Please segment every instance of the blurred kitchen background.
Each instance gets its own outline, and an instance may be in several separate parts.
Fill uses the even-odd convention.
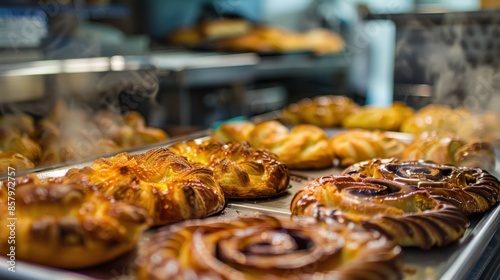
[[[403,101],[417,109],[431,103],[446,104],[455,107],[464,106],[473,111],[496,110],[500,105],[500,1],[494,0],[413,0],[370,0],[362,1],[340,0],[167,0],[134,1],[130,0],[66,0],[10,1],[0,0],[0,107],[3,113],[22,112],[38,117],[47,115],[54,100],[64,98],[92,108],[112,107],[121,111],[136,110],[143,114],[150,125],[160,127],[173,135],[209,127],[216,122],[240,116],[247,117],[272,112],[305,97],[328,94],[349,96],[361,105],[387,106],[395,101]],[[169,39],[179,29],[195,26],[201,22],[236,18],[247,20],[250,24],[278,27],[296,33],[320,28],[342,37],[342,48],[334,52],[317,54],[305,51],[286,51],[270,52],[221,50],[210,45],[186,46],[172,43]]]

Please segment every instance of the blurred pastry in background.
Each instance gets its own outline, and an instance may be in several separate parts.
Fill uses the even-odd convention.
[[[352,114],[345,118],[342,124],[344,128],[356,128],[376,130],[381,130],[398,131],[405,120],[413,116],[415,112],[414,109],[401,102],[395,102],[389,107],[379,107],[365,106],[360,110],[353,114]]]

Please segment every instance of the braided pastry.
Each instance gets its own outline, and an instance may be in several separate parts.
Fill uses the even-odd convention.
[[[79,169],[71,169],[59,180],[76,184],[99,191],[105,196],[120,201],[128,202],[145,208],[153,220],[153,225],[160,225],[177,222],[186,219],[203,217],[223,209],[225,201],[223,194],[211,171],[206,168],[196,167],[189,163],[186,158],[175,155],[166,148],[156,148],[141,154],[135,154],[121,153],[109,159],[99,158],[90,166]]]
[[[81,268],[96,265],[110,260],[131,250],[135,247],[139,237],[148,226],[148,215],[142,208],[121,202],[112,202],[95,193],[86,192],[76,185],[41,182],[36,176],[18,177],[16,184],[16,197],[15,222],[9,221],[12,228],[0,231],[0,250],[3,256],[12,250],[11,246],[15,246],[15,254],[17,258],[39,264],[62,268]],[[7,203],[11,201],[6,181],[3,186],[0,190],[0,215],[2,220],[6,221],[13,216],[7,209]],[[12,236],[15,236],[15,243],[12,242]]]
[[[345,169],[342,173],[351,176],[383,178],[403,182],[422,189],[428,190],[432,195],[441,200],[450,203],[454,205],[467,215],[471,215],[484,212],[496,205],[499,199],[500,191],[500,181],[483,169],[467,167],[457,167],[450,165],[443,165],[421,160],[415,161],[404,161],[396,159],[374,159],[355,164]]]
[[[359,106],[350,98],[343,96],[335,96],[331,95],[329,96],[319,96],[312,98],[305,98],[296,103],[293,103],[284,108],[281,117],[282,120],[286,123],[294,125],[303,123],[315,125],[321,127],[339,127],[345,118],[359,109]]]
[[[310,182],[296,193],[291,203],[291,209],[292,215],[299,215],[314,216],[320,219],[331,218],[344,223],[353,222],[366,228],[379,231],[387,236],[397,244],[403,246],[416,246],[424,249],[428,249],[434,246],[443,246],[455,241],[462,237],[468,224],[467,218],[455,207],[449,204],[442,203],[435,199],[427,191],[419,191],[405,184],[383,179],[366,178],[362,179],[346,176],[337,176],[332,175],[319,178]]]
[[[329,147],[335,158],[338,159],[340,166],[347,166],[362,161],[374,158],[382,158],[399,157],[406,147],[405,143],[388,135],[387,133],[380,131],[356,130],[351,130],[339,133],[330,138],[329,143]]]
[[[291,169],[319,169],[329,167],[333,165],[333,157],[328,151],[328,136],[322,129],[316,126],[304,124],[294,126],[291,130],[278,121],[272,120],[253,125],[251,130],[245,131],[244,135],[248,135],[245,141],[248,141],[252,147],[260,149],[266,149],[278,156],[278,160],[286,164]],[[233,138],[229,131],[241,132],[238,128],[245,126],[240,123],[226,123],[220,126],[218,130],[224,131],[224,139],[219,136],[223,133],[214,132],[212,137],[218,140],[223,140],[236,141],[236,139],[241,139],[241,133],[236,133]],[[231,126],[239,127],[234,129],[227,128]],[[247,128],[251,125],[245,125]]]
[[[184,142],[178,142],[169,147],[169,150],[178,155],[186,156],[190,161],[201,165],[207,167],[213,171],[215,177],[223,191],[226,198],[255,198],[272,196],[285,192],[288,186],[290,178],[288,168],[282,163],[276,160],[276,156],[264,150],[260,150],[252,148],[246,142],[225,144],[219,141],[207,140],[200,143],[193,140]]]
[[[471,141],[467,142],[457,137],[451,135],[445,136],[440,136],[434,133],[426,133],[424,132],[413,140],[403,152],[400,158],[406,160],[428,160],[440,164],[449,164],[462,166],[477,167],[488,170],[494,170],[495,164],[495,152],[493,147],[488,143],[481,141]],[[389,158],[392,156],[381,156],[381,158]]]
[[[355,113],[350,115],[344,119],[342,126],[345,128],[358,128],[374,130],[382,130],[399,131],[400,127],[404,121],[414,115],[414,109],[400,102],[394,102],[391,107],[374,107],[366,106]]]
[[[402,279],[402,261],[400,248],[375,232],[362,230],[361,228],[345,226],[334,222],[320,226],[312,219],[297,219],[293,221],[262,215],[254,217],[241,217],[235,220],[221,221],[215,218],[185,222],[168,228],[160,229],[147,245],[139,252],[137,272],[138,279],[295,279]]]

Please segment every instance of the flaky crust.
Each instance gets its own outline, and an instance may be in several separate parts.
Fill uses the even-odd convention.
[[[293,103],[284,108],[282,112],[281,118],[285,123],[294,125],[299,124],[310,124],[322,127],[336,127],[340,126],[345,118],[350,115],[359,110],[359,106],[350,98],[343,96],[336,96],[331,95],[327,96],[319,96],[311,98],[306,98],[301,100],[296,103]]]
[[[142,208],[121,202],[112,202],[97,194],[86,192],[76,185],[40,182],[35,176],[18,178],[15,189],[15,212],[13,216],[7,209],[8,196],[8,182],[4,182],[0,192],[0,214],[3,221],[14,221],[8,218],[16,217],[14,239],[9,239],[12,235],[11,231],[2,229],[0,233],[0,246],[2,255],[8,254],[11,245],[15,245],[15,254],[18,259],[59,268],[81,268],[96,265],[110,260],[131,250],[135,247],[139,237],[148,226],[148,215]],[[8,241],[15,240],[15,244]]]
[[[81,185],[88,189],[93,189],[114,200],[123,201],[143,207],[152,218],[154,226],[177,222],[185,219],[205,217],[223,209],[225,202],[221,188],[215,179],[211,170],[206,168],[193,166],[183,157],[177,156],[166,148],[156,148],[141,154],[135,154],[121,153],[108,159],[102,158],[98,159],[90,166],[79,169],[70,169],[65,176],[59,179],[68,182]]]
[[[366,106],[345,118],[342,124],[343,128],[356,128],[376,130],[381,130],[398,131],[404,121],[414,115],[414,109],[400,102],[396,102],[389,107],[384,107]]]
[[[220,126],[212,135],[214,139],[223,141],[224,139],[232,141],[238,139],[242,139],[241,135],[247,135],[247,138],[242,140],[249,142],[252,147],[260,149],[266,149],[277,155],[279,161],[284,163],[291,169],[321,169],[333,166],[333,157],[328,150],[328,136],[322,129],[316,126],[304,124],[294,126],[290,129],[278,121],[272,120],[250,125],[244,124],[251,122],[226,123]],[[224,138],[220,137],[219,130],[223,131]],[[240,133],[245,126],[244,133]],[[230,132],[236,132],[233,136]],[[234,129],[229,127],[235,127]]]
[[[291,203],[291,209],[292,215],[299,215],[312,216],[321,220],[331,218],[344,223],[353,222],[366,228],[379,231],[390,238],[397,244],[403,246],[414,246],[426,249],[436,246],[444,246],[462,237],[469,222],[459,209],[449,204],[440,202],[434,198],[426,191],[420,191],[405,184],[383,179],[366,178],[362,179],[348,176],[338,176],[330,175],[313,180],[296,193]]]
[[[345,226],[331,221],[320,226],[310,219],[297,219],[293,221],[267,216],[256,216],[224,221],[215,218],[190,221],[167,228],[160,229],[148,244],[140,251],[137,261],[137,279],[296,279],[402,279],[401,249],[374,232],[366,231],[359,228]]]
[[[500,183],[498,179],[483,169],[467,167],[458,167],[450,165],[438,164],[428,161],[421,160],[415,161],[405,161],[397,159],[373,159],[352,165],[344,170],[342,174],[361,177],[385,178],[391,180],[400,181],[430,192],[432,195],[441,200],[454,205],[460,209],[464,214],[469,215],[481,213],[486,211],[498,203],[500,192]]]
[[[448,164],[461,166],[476,167],[492,171],[495,167],[495,152],[493,146],[486,142],[479,140],[466,141],[452,135],[439,135],[435,133],[430,133],[424,132],[414,139],[403,152],[400,157],[402,160],[428,160],[440,164]],[[380,158],[389,158],[392,156],[380,156]]]
[[[329,147],[332,153],[337,160],[340,166],[348,166],[354,163],[374,158],[383,158],[400,157],[407,145],[402,141],[389,136],[387,133],[380,131],[356,130],[348,130],[350,131],[341,132],[331,137],[329,141]]]
[[[215,177],[222,189],[226,198],[257,198],[273,196],[284,192],[288,188],[290,177],[287,166],[281,162],[277,161],[276,156],[265,150],[261,150],[252,148],[245,142],[224,144],[223,142],[208,139],[199,143],[193,140],[189,141],[173,143],[168,149],[178,155],[185,156],[191,162],[208,168],[213,171]]]

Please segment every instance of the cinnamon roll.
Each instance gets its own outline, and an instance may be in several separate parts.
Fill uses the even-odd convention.
[[[178,225],[160,229],[140,251],[137,261],[137,279],[353,279],[402,279],[402,261],[400,248],[375,232],[332,222],[318,225],[313,219],[297,219],[293,221],[267,216],[256,216],[224,221],[215,218],[187,221]]]
[[[108,159],[102,158],[95,160],[91,166],[79,169],[75,168],[68,170],[64,177],[53,179],[80,185],[87,189],[95,190],[107,197],[119,201],[123,201],[143,207],[152,218],[154,226],[172,223],[191,218],[200,218],[219,211],[223,209],[225,202],[224,196],[219,185],[215,179],[212,171],[207,168],[197,167],[189,163],[186,158],[177,156],[166,148],[156,148],[141,154],[135,154],[121,153]]]
[[[384,179],[365,178],[361,179],[348,176],[337,176],[331,175],[318,178],[310,182],[296,193],[291,203],[291,209],[292,215],[313,216],[321,220],[331,218],[343,223],[355,223],[365,228],[379,231],[399,245],[427,249],[436,246],[446,246],[462,237],[468,225],[468,220],[459,209],[449,204],[438,201],[426,191],[418,190],[409,185]]]
[[[452,204],[459,208],[465,215],[471,215],[484,212],[496,205],[499,199],[500,191],[500,181],[485,170],[479,168],[463,167],[441,164],[437,164],[433,162],[421,160],[415,161],[406,161],[395,159],[374,159],[355,164],[345,169],[341,174],[362,177],[366,177],[383,178],[391,180],[403,182],[421,189],[428,190],[432,195],[441,200]]]
[[[34,176],[18,177],[15,186],[16,207],[14,216],[9,207],[12,196],[8,194],[8,185],[14,181],[4,182],[0,190],[0,216],[3,221],[8,221],[12,226],[7,230],[1,229],[0,234],[0,251],[4,256],[12,250],[10,246],[15,246],[15,255],[18,259],[59,268],[81,268],[96,265],[113,259],[135,248],[139,237],[148,226],[148,215],[144,209],[122,202],[113,202],[104,198],[100,194],[84,191],[78,185],[43,182]],[[8,219],[15,216],[15,220]]]
[[[273,196],[284,192],[288,188],[290,177],[287,166],[277,160],[275,155],[267,151],[251,148],[246,142],[225,144],[221,142],[212,140],[206,140],[199,143],[197,141],[191,140],[192,141],[178,142],[170,146],[168,149],[178,155],[184,156],[191,162],[208,168],[213,171],[215,177],[223,191],[226,198],[257,198]]]

